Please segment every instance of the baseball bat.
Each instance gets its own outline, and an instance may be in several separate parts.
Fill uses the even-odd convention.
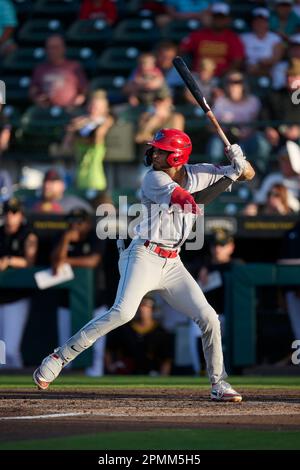
[[[179,55],[173,59],[173,63],[177,71],[186,85],[189,90],[196,100],[206,115],[210,120],[215,128],[219,136],[223,142],[226,148],[231,145],[206,100],[199,86],[185,62]]]

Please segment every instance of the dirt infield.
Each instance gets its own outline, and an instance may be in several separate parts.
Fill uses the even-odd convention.
[[[41,392],[26,388],[14,390],[0,390],[0,442],[28,439],[58,437],[107,431],[132,431],[156,428],[239,428],[281,430],[300,430],[300,397],[296,390],[280,389],[240,389],[244,397],[243,402],[238,404],[230,403],[214,403],[208,399],[208,390],[181,389],[169,387],[156,389],[147,387],[136,389],[91,388],[66,390],[57,389]]]

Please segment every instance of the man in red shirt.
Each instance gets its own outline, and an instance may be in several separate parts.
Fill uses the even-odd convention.
[[[192,33],[182,41],[180,48],[182,53],[191,53],[193,57],[193,70],[198,71],[202,59],[207,58],[212,59],[216,65],[215,76],[221,76],[231,69],[239,69],[245,56],[243,45],[237,34],[230,29],[230,9],[228,4],[219,2],[213,5],[211,9],[212,15],[211,26]]]
[[[85,100],[85,96],[87,89],[87,80],[80,64],[76,61],[66,59],[65,54],[65,44],[63,38],[58,35],[53,35],[48,38],[46,42],[46,49],[47,61],[37,66],[34,70],[30,90],[30,97],[36,105],[43,106],[60,106],[66,108],[71,108],[82,105]]]
[[[79,18],[83,20],[84,19],[93,19],[102,18],[106,21],[111,25],[115,23],[117,19],[117,9],[114,1],[110,0],[83,0],[81,5],[80,10]]]

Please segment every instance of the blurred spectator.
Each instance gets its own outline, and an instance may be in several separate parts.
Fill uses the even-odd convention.
[[[141,9],[144,10],[150,11],[152,14],[156,16],[156,15],[165,14],[166,12],[166,7],[165,2],[163,2],[160,0],[146,0],[142,1]]]
[[[257,8],[261,7],[263,8],[267,8],[268,4],[270,3],[269,0],[248,0],[249,3],[251,3],[253,8]]]
[[[13,193],[13,187],[12,180],[8,171],[6,170],[2,170],[1,168],[0,173],[0,203],[9,200]]]
[[[150,53],[142,53],[138,59],[138,65],[137,67],[125,85],[123,91],[128,96],[128,100],[131,106],[136,106],[140,104],[148,105],[153,104],[153,98],[158,91],[167,91],[168,88],[163,74],[156,64],[156,60],[154,54]]]
[[[82,0],[79,16],[81,20],[102,18],[111,25],[116,22],[117,18],[117,10],[115,2],[111,0]]]
[[[271,215],[287,215],[293,212],[289,206],[288,195],[288,191],[286,187],[282,184],[275,184],[268,193],[267,198],[266,204],[262,208],[262,214]]]
[[[285,87],[279,90],[271,91],[267,96],[264,101],[261,114],[261,119],[268,121],[277,121],[280,123],[278,127],[267,127],[265,133],[268,140],[272,147],[276,150],[287,140],[291,140],[300,143],[300,110],[299,103],[300,81],[300,59],[293,58],[291,61],[287,70],[286,77]]]
[[[282,184],[278,183],[273,185],[267,195],[266,203],[261,207],[254,203],[250,203],[249,205],[245,207],[243,211],[243,215],[253,216],[260,215],[288,215],[294,213],[293,209],[289,205],[289,196],[287,188]]]
[[[300,223],[298,222],[294,228],[286,233],[284,237],[282,248],[281,258],[278,263],[289,265],[300,265]],[[295,339],[299,340],[300,336],[300,286],[288,286],[286,293],[286,297],[287,309],[291,324],[293,335]]]
[[[85,209],[79,208],[75,208],[67,215],[66,219],[69,224],[69,229],[63,234],[54,250],[52,257],[52,265],[54,272],[58,272],[61,266],[66,263],[74,267],[89,268],[96,269],[102,260],[103,242],[97,236],[93,226],[91,216]],[[69,296],[67,291],[62,291],[59,295],[59,305],[57,318],[58,328],[58,344],[64,343],[72,335],[72,330],[71,313],[69,303]],[[99,345],[101,346],[102,354],[102,362],[101,367],[103,375],[103,366],[105,341],[102,337],[97,343],[98,356],[99,354]],[[102,313],[102,309],[95,305],[94,317]]]
[[[15,50],[16,46],[14,42],[13,37],[15,29],[18,24],[17,18],[14,5],[10,0],[0,0],[0,13],[1,11],[0,20],[0,59],[6,56]]]
[[[185,122],[184,116],[180,113],[176,112],[173,103],[172,97],[167,93],[161,92],[157,92],[156,96],[154,96],[154,102],[151,109],[141,114],[138,123],[138,127],[135,139],[136,142],[140,144],[145,144],[150,141],[158,130],[162,128],[175,128],[180,130],[184,130]]]
[[[169,16],[173,19],[196,19],[201,20],[203,12],[205,12],[216,0],[197,0],[193,1],[179,0],[166,0],[166,9]]]
[[[210,258],[200,269],[197,276],[197,281],[204,290],[206,297],[216,311],[220,315],[224,314],[224,278],[223,273],[229,270],[232,263],[232,257],[235,249],[235,245],[233,237],[226,229],[218,228],[213,231],[210,241]]]
[[[278,151],[278,157],[279,171],[271,173],[263,180],[260,188],[255,192],[255,202],[259,204],[265,204],[272,187],[276,184],[284,185],[288,191],[288,205],[294,212],[298,212],[300,208],[299,198],[300,194],[300,147],[295,142],[287,141],[285,145]]]
[[[210,257],[202,266],[197,274],[196,279],[203,291],[208,301],[218,313],[221,324],[222,335],[224,338],[225,328],[225,318],[224,314],[225,304],[225,276],[226,272],[230,271],[232,264],[238,261],[233,259],[233,255],[235,248],[234,240],[231,234],[225,229],[220,228],[213,231],[210,243]],[[191,350],[193,362],[193,367],[196,374],[199,374],[205,368],[203,352],[202,353],[201,331],[196,323],[191,322]]]
[[[151,297],[145,296],[141,302],[136,315],[134,319],[125,325],[109,333],[107,340],[107,345],[106,366],[109,373],[116,374],[130,374],[169,375],[171,368],[171,360],[167,334],[157,321],[154,318],[154,303]]]
[[[155,301],[155,305],[157,306],[159,313],[159,321],[164,330],[166,331],[169,348],[169,355],[172,359],[171,370],[171,374],[175,374],[175,375],[183,373],[183,367],[185,367],[181,359],[182,344],[185,343],[185,338],[181,335],[184,328],[188,327],[189,321],[188,317],[184,316],[181,312],[175,309],[170,305],[167,302],[158,292],[153,293]]]
[[[181,44],[181,52],[184,53],[192,54],[193,58],[193,71],[199,70],[199,62],[204,58],[209,58],[216,63],[216,68],[215,75],[220,76],[232,69],[240,69],[245,55],[243,43],[235,32],[230,29],[230,7],[225,3],[220,2],[213,5],[211,9],[212,15],[211,26],[191,33],[187,38],[184,38]]]
[[[212,108],[216,117],[224,126],[228,137],[230,141],[236,141],[243,149],[246,155],[256,157],[256,163],[260,166],[260,170],[265,170],[265,161],[268,154],[269,148],[263,136],[258,133],[251,125],[257,119],[261,106],[259,99],[255,96],[250,94],[243,75],[239,72],[231,72],[226,76],[225,87],[225,96],[221,96],[217,98]],[[220,138],[214,133],[208,144],[208,152],[213,161],[218,162],[223,158],[224,152],[224,146]]]
[[[287,47],[287,55],[286,60],[280,62],[275,65],[272,70],[272,74],[273,88],[278,89],[282,88],[286,86],[286,80],[287,70],[289,66],[289,62],[295,59],[300,59],[300,33],[289,37]]]
[[[215,62],[210,59],[202,59],[199,64],[199,71],[193,73],[193,75],[208,103],[212,105],[217,94],[220,94],[220,90],[218,90],[219,81],[217,77],[214,76],[216,66]],[[188,89],[186,87],[185,92],[185,99],[193,105],[198,106],[197,102]]]
[[[3,113],[1,102],[0,104],[0,165],[1,163],[1,157],[2,153],[6,151],[9,145],[11,134],[11,126],[7,118]],[[13,186],[12,181],[10,175],[8,171],[0,168],[0,203],[8,200],[12,196],[13,190]]]
[[[4,216],[4,225],[0,227],[0,272],[5,271],[9,268],[26,268],[34,265],[37,253],[38,245],[38,240],[36,235],[32,231],[26,221],[20,201],[16,198],[12,198],[4,204],[3,210]],[[7,367],[21,368],[22,364],[21,352],[20,350],[23,333],[27,319],[29,310],[29,303],[28,294],[25,290],[19,289],[1,289],[0,316],[0,338],[4,340],[6,345],[6,363]]]
[[[166,0],[166,11],[169,21],[176,20],[188,20],[192,19],[199,20],[205,25],[209,23],[210,17],[209,13],[209,9],[212,4],[216,2],[216,0],[196,0],[192,1],[182,0]]]
[[[252,22],[252,31],[241,35],[242,40],[245,48],[247,72],[253,75],[268,75],[273,66],[280,60],[283,54],[284,48],[282,40],[279,35],[274,33],[269,30],[269,11],[265,8],[255,8],[252,13],[253,17]]]
[[[88,211],[80,207],[71,210],[67,216],[66,219],[70,226],[70,227],[63,235],[58,245],[54,251],[52,259],[52,264],[54,272],[58,272],[62,264],[67,263],[74,267],[79,267],[94,268],[101,262],[101,255],[102,241],[97,236],[92,224],[91,215]]]
[[[300,0],[294,0],[293,10],[294,14],[295,12],[297,16],[300,17]]]
[[[254,216],[254,217],[258,215],[259,209],[259,205],[254,202],[249,202],[241,211],[241,215],[248,216]]]
[[[284,40],[288,40],[288,36],[295,34],[300,31],[300,19],[297,15],[293,10],[293,0],[275,0],[275,10],[272,12],[270,20],[270,29],[280,35]]]
[[[102,191],[106,189],[107,184],[103,166],[103,162],[106,150],[105,143],[105,139],[107,134],[114,122],[112,115],[110,113],[109,104],[105,90],[99,90],[92,93],[88,103],[86,113],[73,119],[67,129],[66,135],[61,146],[52,146],[51,154],[74,154],[77,162],[77,173],[76,180],[78,189],[90,189]]]
[[[46,62],[36,66],[34,70],[29,93],[32,100],[36,105],[47,107],[48,106],[55,105],[71,109],[74,107],[82,105],[85,100],[87,88],[87,82],[86,77],[79,62],[67,59],[66,56],[66,47],[63,37],[59,35],[52,35],[46,41],[46,52],[47,58]]]
[[[178,46],[174,43],[170,41],[165,41],[159,43],[156,47],[155,52],[156,60],[156,64],[164,75],[165,80],[173,95],[178,87],[182,88],[183,86],[182,80],[178,73],[173,65],[173,59],[177,56],[178,50]]]
[[[11,125],[7,117],[3,112],[3,106],[0,101],[0,158],[2,154],[2,153],[7,150],[10,141],[11,135]]]
[[[73,195],[65,195],[65,184],[62,177],[56,169],[50,169],[45,174],[42,189],[42,196],[36,201],[29,201],[30,207],[28,208],[34,212],[45,213],[64,213],[64,214],[68,213],[75,208],[81,208],[91,212],[92,210],[90,205],[82,199]]]

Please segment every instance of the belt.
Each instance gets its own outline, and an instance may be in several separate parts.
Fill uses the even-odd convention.
[[[177,257],[178,253],[178,251],[176,250],[167,250],[160,247],[155,243],[151,242],[148,239],[144,244],[145,247],[149,247],[150,250],[157,254],[161,257],[166,258],[173,258]]]

